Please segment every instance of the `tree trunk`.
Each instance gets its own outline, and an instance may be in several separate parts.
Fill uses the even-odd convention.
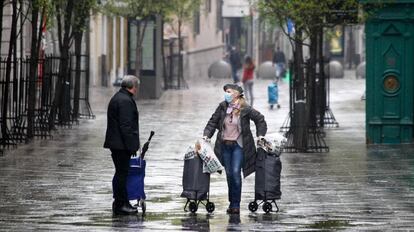
[[[81,85],[82,65],[81,67],[82,61],[82,42],[84,33],[83,28],[85,28],[88,21],[89,13],[89,6],[87,1],[82,1],[78,6],[74,12],[75,21],[78,22],[74,26],[74,31],[75,53],[75,75],[73,108],[73,112],[72,116],[75,120],[79,118],[80,112],[80,93]],[[86,85],[88,81],[87,78],[89,77],[86,75],[84,75]],[[88,84],[84,87],[88,89]],[[85,58],[85,67],[87,61]],[[87,96],[85,93],[85,99]]]
[[[3,117],[4,107],[5,102],[3,102],[3,103],[0,107],[2,107],[2,115],[1,126],[0,124],[1,129],[0,132],[2,133],[0,141],[0,145],[5,142],[5,136],[4,138],[5,133],[6,133],[4,129],[7,125],[6,123],[6,119]],[[3,24],[3,16],[4,0],[0,0],[0,25],[4,25]],[[2,37],[3,27],[1,26],[0,29],[0,40]],[[1,152],[1,145],[0,147],[0,154]],[[6,106],[7,108],[7,105]]]
[[[32,17],[31,22],[32,34],[30,62],[29,82],[28,93],[28,105],[27,120],[28,124],[27,131],[27,142],[34,137],[34,124],[35,112],[34,114],[36,99],[36,94],[35,90],[36,86],[35,82],[36,82],[38,62],[38,54],[39,50],[38,43],[38,30],[39,8],[32,3]]]
[[[12,9],[13,7],[12,14],[12,22],[10,36],[8,54],[6,64],[6,76],[3,101],[2,110],[2,123],[1,127],[3,142],[5,143],[9,138],[9,134],[7,133],[8,129],[7,127],[8,111],[9,96],[10,90],[10,85],[12,66],[12,61],[15,48],[15,42],[17,38],[16,39],[17,25],[18,18],[17,11],[17,1],[12,1]]]
[[[182,34],[181,30],[182,22],[181,20],[178,20],[178,59],[179,57],[178,64],[178,78],[177,78],[178,83],[177,84],[179,89],[181,86],[181,82],[183,79],[183,59],[182,55],[183,47]]]
[[[147,24],[147,20],[145,19],[138,21],[137,30],[137,39],[136,58],[136,75],[139,79],[141,75],[142,63],[142,46],[143,40],[145,36]],[[144,22],[142,30],[141,29],[142,25],[140,24]]]
[[[82,46],[82,41],[83,33],[78,31],[75,35],[75,54],[76,58],[75,71],[74,95],[74,97],[73,118],[76,119],[79,117],[79,110],[80,94],[80,90],[81,70],[81,62],[82,58],[81,54]]]
[[[136,55],[135,70],[135,74],[139,79],[140,77],[142,61],[142,55],[141,57],[142,51],[142,44],[140,39],[143,33],[141,33],[141,22],[143,21],[139,21],[137,24],[137,30],[136,35],[137,39],[136,50]]]
[[[58,23],[59,36],[60,52],[61,57],[60,64],[59,76],[55,86],[55,95],[53,100],[49,123],[50,129],[54,128],[56,118],[56,114],[58,114],[58,120],[60,124],[69,122],[70,118],[70,96],[69,89],[67,83],[70,83],[70,73],[69,66],[70,58],[69,53],[71,38],[71,21],[73,13],[74,1],[72,0],[68,0],[66,6],[64,10],[64,24],[63,37],[62,39],[61,23],[60,13],[56,15]],[[57,11],[61,11],[60,6],[56,5]],[[67,104],[67,99],[69,96],[69,104]]]
[[[298,28],[296,32],[295,48],[294,59],[294,67],[296,76],[295,79],[295,83],[297,87],[296,90],[297,91],[296,98],[298,100],[304,100],[305,96],[305,92],[304,87],[305,80],[303,68],[304,61],[303,60],[303,54],[302,35],[302,31]]]
[[[293,80],[295,95],[294,94],[295,99],[291,99],[294,101],[293,114],[293,118],[291,121],[291,128],[293,131],[293,143],[295,148],[300,151],[304,151],[306,150],[308,134],[307,128],[306,109],[305,82],[306,84],[304,69],[302,37],[302,30],[299,28],[297,28],[295,36],[296,37],[295,41],[294,64],[294,82]]]
[[[3,24],[3,14],[4,4],[4,0],[0,0],[0,25],[4,25]],[[0,29],[0,40],[2,37],[3,27],[1,26]]]
[[[324,65],[323,44],[323,27],[319,27],[318,30],[318,55],[319,71],[318,69],[319,75],[319,90],[320,92],[318,96],[319,96],[319,104],[318,108],[319,112],[319,126],[323,128],[324,126],[324,122],[325,112],[327,109],[327,100],[326,81],[326,77],[324,69],[325,63]]]
[[[316,74],[317,52],[317,30],[312,29],[310,36],[310,58],[308,62],[307,78],[306,97],[307,101],[306,110],[306,119],[307,123],[306,124],[309,129],[316,129],[316,108],[317,106],[315,101],[316,95],[316,89],[315,82],[317,77]]]
[[[351,26],[349,27],[349,31],[348,52],[347,51],[348,59],[348,69],[352,69],[353,67],[355,52],[355,44],[353,36],[353,27]]]

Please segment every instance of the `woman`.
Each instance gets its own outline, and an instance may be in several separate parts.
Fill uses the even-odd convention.
[[[254,163],[255,165],[256,150],[255,143],[250,128],[250,120],[255,122],[258,139],[262,139],[265,135],[267,131],[267,125],[264,116],[247,104],[243,96],[243,91],[241,87],[235,84],[228,84],[224,86],[224,95],[225,101],[221,102],[209,120],[204,130],[203,138],[207,140],[211,138],[214,134],[216,129],[218,129],[217,137],[214,149],[215,153],[225,168],[228,187],[228,196],[230,204],[227,213],[232,214],[240,214],[241,189],[242,185],[241,180],[241,169],[243,168],[244,178],[255,171]]]
[[[246,56],[245,59],[243,66],[243,75],[242,80],[243,86],[246,92],[246,97],[249,102],[250,102],[250,106],[253,106],[253,83],[255,66],[251,57],[250,56]]]

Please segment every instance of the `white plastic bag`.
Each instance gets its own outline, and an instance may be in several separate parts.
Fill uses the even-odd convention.
[[[184,160],[186,160],[193,159],[197,153],[196,152],[195,148],[193,146],[189,146],[187,149],[186,153],[185,151]]]
[[[272,149],[273,151],[277,151],[282,152],[283,148],[287,145],[287,138],[283,135],[279,133],[277,133],[270,136],[270,140],[272,143],[273,144]]]
[[[224,169],[220,162],[214,153],[214,151],[210,143],[209,143],[204,140],[199,140],[198,142],[200,145],[199,150],[197,150],[197,153],[203,161],[203,173],[213,173],[218,171],[225,170]]]
[[[258,146],[270,153],[274,153],[275,154],[280,155],[283,150],[283,149],[287,144],[287,138],[281,134],[279,133],[273,133],[275,134],[265,136],[264,141],[260,141],[258,142]]]

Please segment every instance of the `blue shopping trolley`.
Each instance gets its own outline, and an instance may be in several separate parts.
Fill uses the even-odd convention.
[[[276,103],[278,109],[279,107],[280,109],[280,104],[278,103],[279,93],[278,89],[278,85],[277,81],[274,81],[268,85],[268,102],[270,106],[270,109],[274,109],[273,108]]]
[[[152,137],[155,133],[151,131],[150,137],[143,147],[140,156],[131,157],[129,169],[127,179],[127,190],[128,200],[132,201],[136,199],[137,203],[136,206],[141,208],[144,215],[146,211],[146,204],[145,202],[146,196],[144,188],[145,171],[146,165],[145,154],[148,149],[149,143]],[[117,180],[113,177],[112,184],[114,190],[117,184]]]
[[[146,161],[140,157],[131,157],[129,170],[127,178],[127,190],[128,200],[132,201],[137,200],[136,206],[141,208],[144,214],[146,210],[146,206],[145,201],[146,197],[144,189],[144,183],[145,173]],[[114,176],[112,182],[113,188],[114,190],[118,183]]]

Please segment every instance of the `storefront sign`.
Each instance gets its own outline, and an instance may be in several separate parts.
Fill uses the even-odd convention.
[[[248,0],[225,0],[224,2],[223,0],[222,11],[222,16],[225,17],[242,17],[249,16],[250,14],[250,5]]]

